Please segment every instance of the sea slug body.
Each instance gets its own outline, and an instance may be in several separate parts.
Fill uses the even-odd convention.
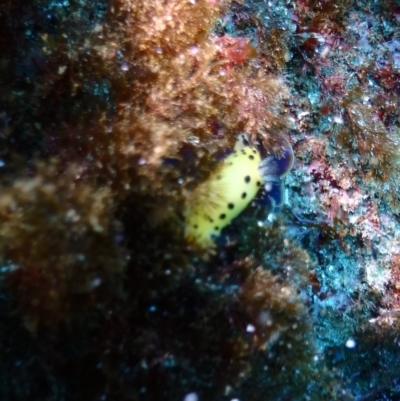
[[[279,159],[274,156],[269,156],[262,161],[260,151],[250,144],[245,134],[241,134],[238,139],[233,152],[221,162],[207,180],[199,185],[195,190],[185,208],[185,234],[187,239],[201,247],[211,247],[215,246],[214,239],[220,235],[222,229],[241,213],[256,196],[261,187],[269,188],[280,184],[280,176],[284,175],[291,167],[293,159],[293,154],[290,147],[289,155],[292,160],[285,163],[279,163]]]

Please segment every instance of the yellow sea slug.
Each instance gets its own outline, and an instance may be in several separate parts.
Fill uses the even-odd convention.
[[[249,144],[246,135],[240,135],[232,154],[222,161],[208,179],[197,187],[192,194],[184,212],[185,218],[185,234],[187,239],[202,247],[214,247],[214,239],[220,235],[222,229],[243,211],[254,198],[263,184],[280,183],[279,167],[274,156],[270,156],[262,161],[259,150]]]

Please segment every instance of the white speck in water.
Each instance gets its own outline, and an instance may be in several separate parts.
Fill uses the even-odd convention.
[[[101,285],[102,282],[101,278],[97,277],[95,278],[93,278],[90,283],[92,289],[96,288]]]
[[[193,392],[188,394],[183,398],[183,401],[198,401],[199,399],[198,395],[196,394],[198,393]]]
[[[334,122],[338,124],[343,124],[344,120],[343,122],[343,117],[340,115],[335,115],[333,118]]]
[[[120,67],[122,71],[128,71],[129,69],[129,64],[125,62],[124,61],[121,65],[121,67]]]
[[[66,213],[65,217],[68,222],[78,222],[80,220],[80,216],[79,215],[76,211],[75,209],[69,209]]]
[[[257,330],[256,329],[253,325],[249,324],[248,324],[246,328],[246,332],[249,333],[253,333]]]
[[[272,190],[272,183],[270,182],[266,182],[264,186],[265,191],[267,192],[271,192]]]
[[[350,338],[346,341],[345,345],[347,348],[352,349],[356,347],[356,341],[354,339]]]
[[[59,66],[58,69],[58,74],[60,75],[64,74],[67,69],[67,66]]]
[[[191,54],[195,55],[198,54],[199,50],[199,47],[197,45],[193,45],[191,46],[190,46],[189,50]]]

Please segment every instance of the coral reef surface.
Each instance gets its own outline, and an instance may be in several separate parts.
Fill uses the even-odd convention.
[[[0,399],[9,400],[262,401],[398,400],[400,373],[398,366],[400,251],[399,147],[400,109],[400,6],[396,1],[224,0],[4,0],[0,12],[0,81],[0,361]],[[214,218],[224,222],[215,227]]]

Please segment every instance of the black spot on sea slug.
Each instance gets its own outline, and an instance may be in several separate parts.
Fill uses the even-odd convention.
[[[261,182],[259,181],[257,181],[256,184],[259,188],[261,186]]]
[[[250,160],[254,160],[254,156],[252,155],[250,155],[249,158]]]
[[[198,225],[196,225],[192,226],[196,229],[198,229]]]
[[[245,192],[243,192],[241,196],[242,199],[245,199],[247,197],[247,193]]]
[[[226,218],[226,215],[224,214],[222,214],[218,217],[222,220]]]
[[[228,209],[232,210],[234,208],[234,204],[233,203],[229,203],[228,205]]]
[[[254,148],[253,150],[253,153],[256,154],[257,154],[257,152]]]
[[[213,228],[217,231],[220,229],[218,228],[220,227],[216,226]]]
[[[246,183],[249,183],[251,179],[250,180],[250,176],[247,175],[244,180],[245,180]]]

